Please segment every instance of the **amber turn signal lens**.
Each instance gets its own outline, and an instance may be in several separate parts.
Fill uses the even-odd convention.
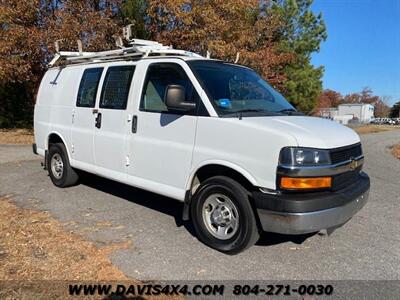
[[[288,189],[311,189],[326,188],[330,188],[332,183],[332,179],[331,177],[327,177],[305,178],[300,178],[282,177],[281,180],[281,188]]]

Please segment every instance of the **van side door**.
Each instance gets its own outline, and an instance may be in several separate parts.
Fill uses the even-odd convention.
[[[183,62],[152,62],[145,66],[141,65],[145,78],[139,96],[139,109],[134,113],[132,127],[129,137],[129,155],[132,161],[128,169],[128,182],[154,192],[162,193],[168,196],[183,200],[185,192],[186,181],[191,168],[192,154],[194,146],[198,114],[200,109],[206,110],[201,105],[201,100],[185,69],[189,67]],[[174,84],[182,85],[185,89],[186,101],[196,103],[196,109],[186,112],[168,111],[164,101],[166,86]]]
[[[95,116],[93,113],[95,106],[98,93],[98,89],[104,67],[89,67],[81,71],[82,75],[77,95],[76,104],[72,111],[71,150],[73,162],[73,166],[89,171],[94,171],[94,128]]]
[[[121,181],[124,181],[126,177],[126,168],[129,163],[127,160],[127,145],[126,141],[128,128],[127,124],[131,121],[127,113],[127,105],[131,88],[131,84],[135,69],[135,65],[119,65],[107,67],[104,79],[96,113],[96,118],[94,124],[95,128],[94,145],[96,172],[106,177]]]

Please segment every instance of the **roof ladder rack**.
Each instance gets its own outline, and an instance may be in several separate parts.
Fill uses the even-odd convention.
[[[202,58],[202,56],[193,52],[183,50],[175,49],[171,46],[165,46],[162,44],[154,41],[139,39],[131,39],[130,35],[131,29],[130,25],[124,28],[124,36],[127,41],[128,39],[128,46],[124,47],[121,38],[117,39],[117,44],[121,49],[97,52],[83,52],[82,47],[82,42],[78,39],[78,52],[60,51],[59,44],[60,40],[55,41],[55,45],[56,53],[54,57],[48,65],[50,68],[56,65],[96,62],[111,60],[122,59],[143,58],[151,56],[176,56],[197,57]],[[129,27],[129,29],[125,28]]]

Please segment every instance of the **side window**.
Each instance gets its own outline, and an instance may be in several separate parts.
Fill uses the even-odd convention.
[[[168,85],[177,84],[181,85],[185,87],[186,97],[186,102],[194,102],[198,103],[201,102],[199,97],[190,80],[182,67],[174,63],[156,63],[150,65],[148,69],[146,79],[143,87],[143,91],[140,106],[140,110],[154,112],[167,112],[168,110],[164,102],[164,97],[166,89]]]
[[[126,109],[127,101],[132,79],[135,70],[135,66],[119,66],[108,68],[103,85],[99,108],[118,109]]]
[[[77,99],[76,106],[80,107],[84,107],[93,108],[95,105],[96,98],[98,87],[102,72],[103,72],[103,68],[92,68],[90,69],[86,69],[83,74],[79,87]]]

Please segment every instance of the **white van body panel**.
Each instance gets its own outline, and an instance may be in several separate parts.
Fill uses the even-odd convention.
[[[250,182],[257,186],[273,189],[275,188],[276,172],[280,150],[286,146],[297,146],[296,139],[290,134],[284,132],[279,126],[275,127],[263,126],[251,121],[254,117],[244,117],[240,120],[239,118],[199,118],[197,129],[196,143],[193,158],[193,166],[199,166],[204,165],[204,162],[215,160],[224,161],[229,165],[234,165],[238,168],[245,171],[247,177],[241,172]],[[261,119],[267,119],[276,117],[266,117]]]
[[[48,139],[51,133],[56,133],[65,143],[68,153],[71,154],[71,136],[72,114],[72,102],[76,97],[76,85],[80,79],[78,75],[81,68],[69,68],[65,69],[50,69],[45,75],[41,83],[38,94],[34,117],[35,136],[35,140],[38,149],[38,153],[43,154],[48,147]]]
[[[70,158],[71,165],[78,167],[86,171],[92,171],[92,167],[94,164],[94,139],[95,129],[92,108],[82,107],[77,107],[76,103],[80,81],[85,70],[93,67],[84,68],[76,68],[77,72],[75,75],[77,79],[74,83],[75,94],[71,95],[72,99],[71,104],[72,124],[71,129],[71,142],[72,154]],[[98,91],[96,99],[100,96]],[[103,75],[104,77],[104,70]]]
[[[251,174],[241,167],[233,163],[226,160],[210,159],[212,160],[206,160],[197,165],[192,165],[192,169],[186,186],[186,190],[190,190],[197,172],[203,167],[214,165],[216,165],[226,167],[238,172],[239,173],[245,177],[249,182],[255,186],[257,186],[257,182],[256,180]]]
[[[308,147],[324,149],[330,149],[353,144],[360,142],[360,139],[357,133],[351,129],[333,121],[321,118],[302,116],[278,116],[280,117],[264,118],[246,118],[245,121],[253,124],[274,129],[282,134],[287,134],[291,133],[297,142],[297,146],[304,147]]]
[[[184,59],[172,58],[144,59],[136,62],[128,61],[120,61],[77,65],[50,69],[44,76],[39,89],[34,117],[35,139],[38,154],[43,156],[48,148],[48,140],[51,133],[57,134],[65,144],[72,167],[94,173],[104,177],[168,196],[183,201],[197,171],[203,166],[216,164],[228,167],[240,173],[254,186],[276,190],[276,174],[280,150],[288,146],[297,146],[329,149],[358,143],[360,139],[354,131],[334,122],[324,119],[299,116],[232,117],[228,118],[219,117],[201,86]],[[165,62],[178,64],[183,68],[200,97],[209,115],[208,117],[153,113],[139,110],[139,106],[148,65],[155,63]],[[105,75],[109,66],[125,66],[136,65],[131,85],[126,109],[113,111],[99,108],[99,102]],[[104,67],[98,88],[95,107],[89,108],[76,107],[77,94],[84,69]],[[103,114],[101,129],[95,128],[95,109]],[[132,134],[132,116],[138,117],[137,132]]]
[[[128,154],[130,162],[128,169],[128,179],[137,180],[138,177],[145,181],[142,183],[153,183],[147,188],[153,190],[153,186],[161,185],[170,187],[169,192],[169,196],[183,200],[185,196],[187,180],[191,170],[192,156],[195,142],[197,122],[198,116],[188,115],[163,114],[139,110],[140,99],[142,94],[142,88],[148,66],[154,63],[171,63],[179,65],[185,72],[191,81],[199,96],[202,92],[202,89],[186,63],[179,59],[158,59],[156,62],[152,61],[144,61],[138,67],[135,81],[134,94],[138,95],[132,109],[138,120],[137,127],[137,131],[135,134],[129,133],[129,147]]]

